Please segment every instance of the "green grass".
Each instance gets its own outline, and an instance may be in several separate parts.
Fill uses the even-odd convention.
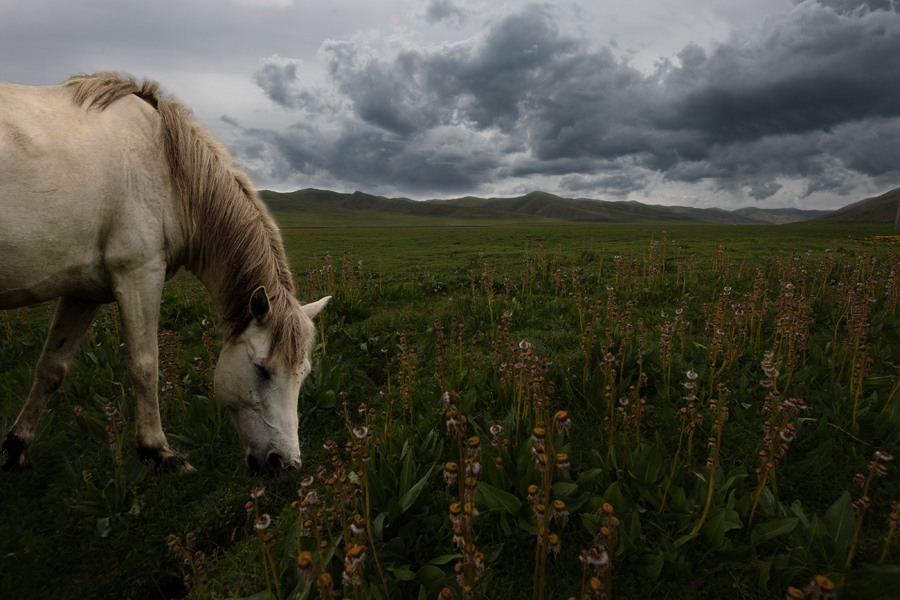
[[[345,555],[355,543],[368,548],[360,585],[337,590],[348,597],[397,598],[434,598],[447,585],[459,599],[454,564],[472,579],[474,554],[467,561],[453,542],[450,506],[470,494],[481,515],[457,533],[481,555],[485,568],[473,591],[482,598],[520,598],[531,594],[536,576],[545,598],[577,598],[582,588],[581,551],[605,543],[611,556],[612,597],[781,598],[788,585],[804,588],[814,574],[830,576],[845,597],[895,597],[900,591],[900,553],[895,542],[879,566],[891,501],[900,501],[895,462],[869,488],[870,504],[855,542],[854,473],[864,473],[875,449],[900,454],[900,393],[896,392],[900,331],[897,297],[900,269],[888,227],[840,226],[590,225],[524,222],[440,227],[424,220],[354,222],[345,226],[321,217],[318,227],[297,227],[298,215],[276,211],[303,299],[334,295],[324,314],[317,363],[300,396],[303,471],[275,480],[248,477],[236,433],[211,393],[204,335],[215,318],[201,289],[182,276],[166,290],[160,328],[182,333],[172,347],[177,367],[163,372],[186,402],[169,395],[161,402],[165,432],[198,471],[189,475],[156,477],[134,459],[132,397],[113,311],[105,310],[74,361],[63,390],[53,396],[31,453],[33,470],[0,474],[0,597],[175,598],[189,594],[181,580],[191,569],[167,547],[167,536],[197,533],[190,552],[203,551],[205,582],[191,597],[256,597],[315,598],[319,592],[296,575],[296,556],[303,549],[339,583]],[[27,394],[49,317],[45,307],[6,312],[0,328],[0,425],[10,426]],[[793,420],[798,433],[753,505],[763,440],[763,354],[776,349],[780,389],[810,406]],[[530,484],[566,504],[569,516],[548,526],[561,542],[559,555],[536,567],[537,520],[527,498]],[[551,467],[560,453],[568,455],[572,469],[542,478],[532,457],[531,429],[542,422],[550,428],[560,409],[573,420],[567,435],[543,442]],[[320,560],[310,529],[297,541],[297,490],[305,474],[313,474],[323,506],[316,520],[327,548]],[[481,470],[475,487],[442,481],[445,462],[465,463],[459,447],[475,434],[481,439]],[[254,487],[265,486],[266,499],[258,508],[273,518],[274,548],[268,563],[245,507]],[[681,418],[687,370],[699,373],[698,412],[705,417],[694,433],[690,456]],[[871,361],[857,386],[848,317],[856,309],[867,326],[863,349]],[[718,438],[708,400],[719,397],[718,383],[728,388],[719,401],[731,414],[723,424],[711,494],[707,439]],[[112,400],[124,420],[122,464],[117,465],[107,443],[105,405]],[[449,436],[440,399],[445,390],[456,391],[455,413],[467,418],[466,432]],[[342,461],[354,499],[339,503],[323,483],[337,469],[332,456]],[[602,505],[609,502],[619,523],[615,541],[604,538]],[[742,336],[737,311],[753,301],[762,312]],[[372,455],[364,470],[342,449],[352,440]],[[357,536],[342,530],[352,513],[368,518],[367,532]],[[493,424],[503,424],[507,446],[491,447]],[[661,350],[667,320],[674,326],[671,355]],[[350,430],[367,423],[374,438],[357,441]],[[523,388],[514,384],[532,363],[535,369]],[[683,309],[684,343],[678,332],[677,309]],[[806,346],[791,353],[787,347],[803,338]],[[343,450],[323,449],[331,439]]]

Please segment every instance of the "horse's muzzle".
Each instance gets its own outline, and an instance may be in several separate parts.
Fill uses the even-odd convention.
[[[251,453],[246,454],[246,460],[248,468],[253,475],[263,475],[276,476],[296,470],[301,466],[300,460],[287,460],[279,453],[275,451],[271,451],[267,453],[264,463]]]

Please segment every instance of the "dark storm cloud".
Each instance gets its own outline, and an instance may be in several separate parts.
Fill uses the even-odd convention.
[[[804,178],[829,176],[807,188],[842,190],[853,177],[900,175],[900,14],[879,9],[879,2],[830,2],[833,8],[808,0],[790,12],[707,50],[692,44],[671,58],[660,60],[655,74],[643,74],[606,48],[594,48],[586,41],[563,31],[550,10],[536,5],[491,24],[482,35],[467,42],[428,48],[398,41],[386,44],[366,36],[326,42],[319,52],[335,92],[348,109],[331,116],[330,128],[309,129],[300,137],[274,135],[268,142],[290,167],[306,173],[322,172],[363,185],[373,178],[388,185],[415,190],[465,189],[506,176],[566,176],[561,187],[621,195],[640,188],[652,172],[674,182],[712,181],[719,189],[746,190],[747,196],[760,201],[782,190],[778,177]],[[265,62],[255,76],[257,83],[275,103],[291,109],[310,105],[316,93],[299,85],[289,63],[276,57]],[[305,143],[328,150],[311,156],[302,148]]]
[[[427,0],[423,8],[423,17],[427,22],[432,24],[440,22],[451,25],[458,25],[466,20],[466,12],[459,2],[452,0]]]
[[[877,10],[891,11],[896,9],[893,3],[889,0],[819,0],[819,3],[832,9],[839,13],[844,14],[858,12],[869,12]],[[798,0],[796,3],[801,4]]]
[[[277,104],[287,108],[299,108],[303,103],[303,96],[296,91],[294,87],[298,80],[297,72],[300,65],[299,61],[285,60],[276,56],[269,59],[254,73],[253,78],[255,84],[260,87],[268,98]]]

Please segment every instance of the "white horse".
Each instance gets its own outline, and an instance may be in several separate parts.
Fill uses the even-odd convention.
[[[37,423],[50,395],[60,386],[71,361],[100,304],[116,301],[120,309],[128,369],[136,394],[136,445],[139,456],[162,472],[192,470],[185,457],[170,447],[162,430],[158,402],[158,315],[164,282],[182,266],[194,273],[209,291],[218,310],[224,340],[214,377],[215,393],[228,410],[244,444],[250,471],[278,472],[300,467],[297,405],[300,386],[309,372],[315,330],[312,320],[331,298],[300,306],[279,232],[244,173],[232,169],[230,154],[194,121],[183,105],[162,95],[156,82],[102,73],[72,78],[61,86],[37,87],[0,84],[0,309],[17,308],[60,297],[26,404],[4,440],[5,468],[24,467]]]

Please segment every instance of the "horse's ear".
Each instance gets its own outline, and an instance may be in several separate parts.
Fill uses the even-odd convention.
[[[306,315],[311,319],[317,316],[324,308],[330,300],[332,296],[326,296],[316,302],[304,305],[301,308]]]
[[[249,309],[252,316],[256,323],[262,325],[267,321],[269,314],[270,306],[268,297],[264,287],[260,286],[252,293],[249,305]]]

